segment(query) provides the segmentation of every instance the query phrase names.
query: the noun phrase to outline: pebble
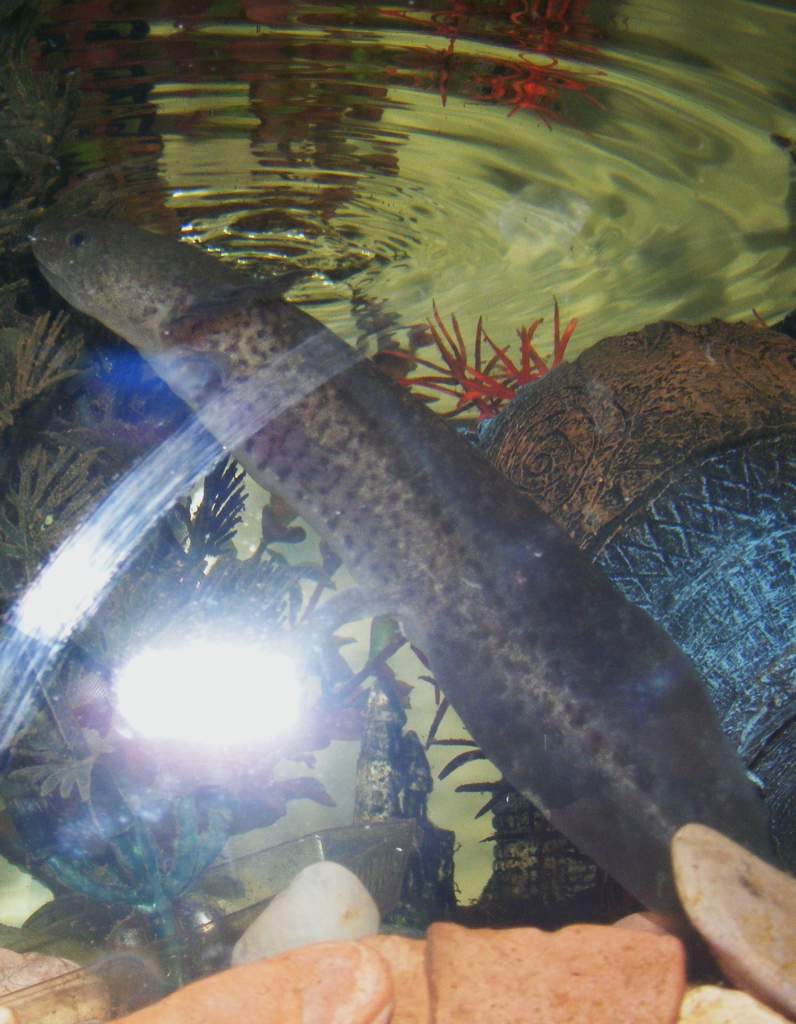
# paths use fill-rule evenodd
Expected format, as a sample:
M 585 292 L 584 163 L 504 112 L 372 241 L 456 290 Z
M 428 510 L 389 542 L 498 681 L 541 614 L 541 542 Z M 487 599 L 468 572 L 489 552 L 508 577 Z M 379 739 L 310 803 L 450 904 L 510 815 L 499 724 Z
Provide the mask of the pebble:
M 374 935 L 359 941 L 363 945 L 380 954 L 389 965 L 394 985 L 394 1009 L 389 1024 L 427 1024 L 431 1020 L 426 965 L 426 941 L 397 935 Z
M 379 954 L 355 942 L 313 944 L 275 957 L 232 968 L 184 987 L 158 1003 L 120 1019 L 116 1024 L 276 1024 L 388 1024 L 393 1006 L 393 987 L 388 964 Z
M 286 888 L 276 896 L 247 929 L 233 948 L 231 961 L 233 965 L 244 964 L 308 944 L 326 941 L 356 940 L 379 932 L 380 917 L 377 905 L 361 881 L 348 868 L 330 861 L 322 861 L 308 866 L 298 873 Z
M 678 1024 L 788 1024 L 787 1019 L 764 1005 L 747 993 L 710 985 L 705 985 L 692 988 L 687 992 L 682 1005 Z
M 107 987 L 101 979 L 64 958 L 33 953 L 20 953 L 3 949 L 0 953 L 0 1024 L 86 1024 L 91 1021 L 106 1021 L 111 1015 L 111 1000 Z
M 771 866 L 726 837 L 704 825 L 693 823 L 683 827 L 675 834 L 672 844 L 672 858 L 678 895 L 691 922 L 704 938 L 727 978 L 769 1006 L 789 1016 L 796 1016 L 796 879 Z
M 250 926 L 233 949 L 233 968 L 189 985 L 156 1004 L 122 1019 L 118 1024 L 219 1024 L 256 1019 L 259 1024 L 479 1024 L 668 1024 L 783 1024 L 796 1014 L 796 881 L 704 825 L 690 824 L 678 831 L 671 846 L 677 892 L 693 925 L 703 936 L 728 979 L 746 991 L 704 985 L 686 990 L 684 952 L 679 938 L 661 932 L 663 922 L 650 914 L 633 915 L 614 925 L 574 925 L 549 933 L 534 928 L 472 929 L 449 923 L 433 923 L 423 939 L 378 934 L 379 909 L 359 879 L 344 866 L 325 860 L 302 869 Z M 0 1005 L 0 1024 L 21 1024 L 33 1019 L 12 1008 L 11 989 L 30 986 L 76 967 L 70 961 L 0 949 Z M 72 1024 L 76 1017 L 55 1015 L 52 1024 Z M 57 1014 L 67 1011 L 66 1000 L 53 1005 Z
M 8 994 L 40 983 L 78 969 L 79 965 L 68 959 L 29 952 L 21 954 L 11 950 L 2 949 L 0 953 L 0 996 Z
M 549 934 L 533 928 L 471 929 L 444 923 L 432 925 L 425 941 L 393 935 L 376 935 L 353 942 L 318 943 L 226 971 L 183 988 L 156 1004 L 122 1019 L 118 1024 L 235 1024 L 256 1020 L 258 1024 L 470 1024 L 689 1024 L 786 1024 L 786 1019 L 747 993 L 706 985 L 685 991 L 683 947 L 677 938 L 609 926 L 574 925 Z M 14 1019 L 0 1017 L 0 1024 L 21 1024 Z
M 675 1024 L 685 989 L 684 949 L 678 938 L 600 925 L 572 925 L 550 933 L 533 928 L 491 929 L 469 929 L 453 924 L 432 924 L 427 933 L 427 967 L 434 1024 L 577 1024 Z

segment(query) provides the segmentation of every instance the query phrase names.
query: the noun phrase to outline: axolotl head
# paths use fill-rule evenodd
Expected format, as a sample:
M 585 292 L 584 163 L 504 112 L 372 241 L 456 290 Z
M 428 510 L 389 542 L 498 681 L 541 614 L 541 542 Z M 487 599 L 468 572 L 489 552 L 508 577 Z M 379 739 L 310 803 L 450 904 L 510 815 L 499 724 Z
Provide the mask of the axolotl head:
M 33 251 L 45 278 L 71 305 L 99 320 L 116 333 L 130 341 L 146 355 L 163 349 L 163 330 L 204 297 L 238 290 L 252 281 L 241 271 L 224 264 L 189 242 L 177 246 L 172 239 L 147 232 L 126 223 L 86 218 L 50 218 L 41 221 L 32 234 Z
M 251 367 L 242 363 L 241 331 L 229 330 L 228 312 L 278 298 L 296 276 L 261 280 L 220 260 L 192 243 L 180 243 L 126 223 L 86 218 L 49 218 L 38 224 L 32 236 L 33 252 L 48 283 L 73 306 L 93 317 L 136 347 L 178 394 L 194 406 L 201 405 L 237 377 L 246 376 Z

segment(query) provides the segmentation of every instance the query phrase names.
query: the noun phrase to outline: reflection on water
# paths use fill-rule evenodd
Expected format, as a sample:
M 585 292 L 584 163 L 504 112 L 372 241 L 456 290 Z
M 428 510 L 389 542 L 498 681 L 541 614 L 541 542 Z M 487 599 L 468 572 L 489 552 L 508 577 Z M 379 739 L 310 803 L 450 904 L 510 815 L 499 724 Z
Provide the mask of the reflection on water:
M 379 7 L 360 3 L 260 2 L 189 3 L 115 2 L 57 5 L 39 27 L 29 51 L 38 69 L 80 74 L 82 100 L 64 165 L 77 196 L 98 189 L 97 205 L 148 227 L 175 234 L 257 272 L 305 271 L 290 296 L 363 351 L 408 344 L 436 302 L 446 324 L 454 313 L 472 358 L 477 319 L 519 361 L 518 328 L 546 316 L 533 342 L 548 361 L 553 354 L 552 301 L 556 296 L 565 322 L 578 319 L 567 357 L 601 338 L 662 318 L 748 317 L 754 308 L 771 323 L 793 306 L 794 204 L 793 40 L 796 16 L 783 7 L 735 0 L 723 5 L 720 25 L 706 8 L 671 3 L 518 0 L 490 3 L 437 2 Z M 316 772 L 342 805 L 334 812 L 292 765 L 276 771 L 274 818 L 256 832 L 262 846 L 351 820 L 352 752 L 327 743 Z M 476 897 L 488 872 L 491 849 L 474 847 L 488 826 L 470 821 L 483 796 L 450 795 L 454 786 L 484 779 L 483 765 L 457 770 L 447 792 L 439 783 L 429 801 L 432 820 L 455 829 L 465 853 L 456 863 L 461 898 Z M 354 678 L 389 650 L 378 670 L 412 684 L 413 724 L 424 737 L 438 712 L 421 663 L 409 647 L 374 641 L 378 629 L 357 624 L 346 630 L 359 646 L 345 650 Z M 228 808 L 199 803 L 173 825 L 181 883 L 200 871 L 187 855 L 185 837 L 197 829 L 211 857 L 228 829 Z M 240 552 L 260 551 L 262 505 L 251 505 L 235 540 Z M 157 469 L 172 498 L 201 467 L 179 482 Z M 462 729 L 449 714 L 438 736 L 455 741 Z M 302 801 L 293 817 L 283 814 L 287 790 Z M 228 855 L 249 854 L 252 848 L 233 836 Z M 450 759 L 444 748 L 430 751 L 435 771 Z M 18 925 L 25 914 L 0 908 L 0 919 Z M 47 782 L 50 794 L 66 785 L 63 773 Z M 132 863 L 134 852 L 119 845 L 113 856 Z M 396 806 L 412 791 L 417 779 L 404 782 Z M 125 541 L 132 543 L 151 521 L 155 510 Z M 25 825 L 35 833 L 39 820 L 30 808 Z M 92 875 L 93 894 L 111 891 Z M 93 826 L 81 820 L 81 845 Z
M 766 317 L 785 312 L 792 255 L 792 164 L 769 136 L 792 131 L 784 97 L 791 93 L 793 16 L 781 8 L 733 3 L 723 13 L 721 30 L 699 12 L 642 4 L 511 2 L 496 4 L 444 3 L 387 8 L 351 3 L 214 5 L 207 17 L 193 4 L 150 5 L 64 6 L 43 31 L 44 67 L 81 67 L 88 99 L 81 112 L 82 140 L 73 154 L 80 173 L 111 165 L 121 208 L 155 226 L 164 222 L 164 202 L 189 236 L 265 270 L 302 266 L 312 275 L 299 292 L 334 329 L 367 342 L 427 317 L 431 298 L 468 323 L 485 313 L 492 335 L 510 344 L 519 323 L 546 310 L 552 293 L 581 324 L 577 346 L 657 317 L 741 316 L 755 306 Z M 759 48 L 736 40 L 745 25 L 753 25 Z

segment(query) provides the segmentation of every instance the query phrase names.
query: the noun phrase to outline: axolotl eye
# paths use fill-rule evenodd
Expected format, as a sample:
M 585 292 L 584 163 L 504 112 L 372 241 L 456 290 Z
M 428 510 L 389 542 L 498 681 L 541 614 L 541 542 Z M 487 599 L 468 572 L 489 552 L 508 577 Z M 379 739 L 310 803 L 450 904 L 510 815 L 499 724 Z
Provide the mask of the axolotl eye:
M 73 249 L 78 249 L 84 245 L 88 238 L 87 232 L 79 229 L 72 232 L 68 237 L 67 241 L 69 246 Z

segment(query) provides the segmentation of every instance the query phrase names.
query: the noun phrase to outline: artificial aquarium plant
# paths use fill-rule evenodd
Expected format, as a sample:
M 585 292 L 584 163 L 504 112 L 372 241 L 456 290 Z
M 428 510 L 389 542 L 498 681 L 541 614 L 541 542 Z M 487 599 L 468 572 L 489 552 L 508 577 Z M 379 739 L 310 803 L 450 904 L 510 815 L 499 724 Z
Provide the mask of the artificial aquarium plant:
M 251 782 L 257 796 L 215 772 L 211 763 L 218 753 L 211 747 L 203 754 L 211 769 L 204 774 L 193 764 L 188 778 L 170 760 L 167 742 L 158 762 L 158 745 L 145 746 L 118 723 L 113 692 L 114 667 L 147 637 L 175 631 L 203 633 L 212 628 L 221 606 L 229 620 L 245 621 L 251 633 L 281 628 L 302 604 L 299 580 L 322 572 L 322 566 L 291 567 L 262 542 L 248 560 L 239 559 L 229 545 L 243 505 L 242 474 L 225 462 L 205 479 L 202 497 L 194 507 L 181 504 L 146 537 L 139 555 L 86 628 L 73 641 L 43 685 L 40 708 L 11 744 L 1 785 L 28 863 L 57 893 L 65 887 L 124 914 L 134 909 L 151 917 L 153 935 L 169 936 L 176 902 L 194 886 L 232 832 L 266 824 L 280 816 L 288 799 L 306 797 L 329 802 L 322 784 L 311 779 L 277 783 L 267 771 L 277 757 L 272 753 Z M 323 691 L 300 735 L 278 754 L 297 755 L 328 742 L 324 729 L 335 698 Z
M 531 113 L 548 126 L 561 119 L 564 96 L 575 93 L 601 109 L 603 105 L 594 93 L 597 80 L 582 71 L 582 66 L 597 55 L 601 30 L 589 16 L 590 0 L 504 0 L 498 3 L 448 0 L 432 13 L 398 7 L 380 12 L 387 22 L 397 22 L 440 37 L 440 46 L 419 48 L 407 54 L 401 67 L 390 68 L 394 78 L 411 83 L 412 88 L 437 93 L 444 106 L 450 96 L 464 96 L 468 99 L 508 107 L 508 117 L 522 110 Z M 476 56 L 465 44 L 473 37 L 498 43 L 508 54 L 502 58 Z M 562 62 L 576 57 L 578 64 L 572 68 Z
M 199 633 L 210 628 L 220 609 L 251 632 L 287 631 L 310 618 L 338 565 L 329 553 L 293 566 L 270 545 L 299 542 L 305 534 L 275 500 L 263 512 L 259 542 L 247 558 L 239 558 L 233 544 L 244 501 L 242 475 L 233 464 L 223 463 L 205 478 L 200 497 L 180 503 L 144 537 L 135 559 L 90 622 L 59 653 L 40 682 L 25 721 L 4 746 L 0 768 L 0 851 L 61 895 L 77 894 L 104 911 L 98 937 L 131 911 L 146 917 L 152 936 L 174 937 L 186 898 L 231 833 L 270 823 L 284 813 L 287 800 L 303 798 L 330 802 L 322 783 L 310 778 L 277 783 L 270 774 L 278 755 L 308 758 L 342 729 L 352 733 L 370 671 L 351 672 L 336 643 L 321 630 L 313 633 L 318 690 L 299 734 L 258 766 L 254 794 L 213 773 L 190 780 L 160 763 L 118 724 L 114 691 L 114 671 L 135 645 L 171 624 L 175 629 Z M 0 95 L 0 274 L 0 429 L 3 439 L 0 496 L 0 609 L 5 614 L 59 544 L 135 459 L 180 423 L 186 412 L 128 351 L 97 331 L 87 341 L 63 312 L 48 312 L 40 279 L 31 270 L 27 234 L 63 183 L 59 153 L 80 96 L 74 81 L 64 87 L 49 76 L 32 75 L 20 55 L 27 22 L 7 54 Z
M 326 551 L 317 563 L 291 566 L 268 545 L 301 541 L 304 531 L 290 524 L 291 514 L 273 502 L 264 509 L 259 543 L 249 558 L 239 559 L 232 544 L 244 502 L 242 473 L 225 462 L 205 478 L 200 500 L 180 502 L 144 539 L 135 560 L 87 626 L 71 640 L 41 682 L 29 720 L 6 747 L 0 788 L 6 821 L 4 852 L 50 886 L 56 894 L 69 890 L 111 909 L 110 921 L 132 910 L 149 917 L 153 936 L 173 937 L 180 903 L 233 832 L 267 824 L 283 814 L 286 801 L 301 797 L 330 802 L 321 783 L 311 779 L 274 783 L 269 774 L 277 755 L 257 767 L 257 794 L 235 791 L 228 779 L 203 778 L 196 785 L 160 772 L 151 748 L 140 757 L 140 745 L 117 728 L 113 687 L 114 670 L 135 645 L 169 628 L 201 634 L 211 628 L 220 610 L 254 634 L 292 627 L 314 607 L 338 565 Z M 66 325 L 60 317 L 50 326 L 40 317 L 29 328 L 9 329 L 1 421 L 7 437 L 4 489 L 0 501 L 0 576 L 6 608 L 129 458 L 132 448 L 146 440 L 147 401 L 157 407 L 161 392 L 130 406 L 118 378 L 141 370 L 116 367 L 115 353 L 84 348 L 78 339 L 57 347 Z M 352 685 L 334 646 L 326 652 L 319 638 L 320 692 L 300 735 L 280 755 L 306 756 L 334 734 L 336 712 L 356 712 L 356 690 L 367 681 L 368 671 L 358 674 Z M 166 417 L 176 421 L 183 413 L 169 404 Z M 301 581 L 311 585 L 305 602 Z M 155 420 L 163 426 L 163 408 Z
M 553 351 L 548 365 L 534 344 L 535 334 L 545 318 L 537 318 L 529 325 L 516 329 L 520 345 L 519 361 L 515 362 L 508 345 L 498 346 L 484 328 L 483 317 L 478 320 L 472 346 L 472 360 L 456 316 L 452 315 L 450 328 L 446 325 L 435 303 L 433 315 L 425 324 L 415 325 L 411 331 L 409 351 L 394 347 L 386 350 L 387 356 L 404 362 L 411 369 L 408 374 L 399 378 L 400 383 L 414 392 L 423 401 L 433 401 L 441 395 L 455 400 L 455 406 L 440 414 L 447 417 L 464 417 L 476 412 L 480 421 L 489 420 L 517 396 L 519 389 L 539 379 L 562 363 L 568 345 L 577 325 L 577 319 L 570 320 L 562 332 L 558 302 L 554 298 L 553 335 Z M 440 358 L 432 359 L 419 354 L 420 348 L 436 346 Z
M 188 772 L 170 758 L 169 745 L 146 744 L 119 725 L 114 696 L 115 669 L 146 639 L 171 634 L 203 636 L 216 627 L 220 616 L 251 638 L 288 632 L 311 615 L 321 593 L 331 587 L 337 561 L 326 551 L 315 562 L 292 565 L 269 544 L 301 541 L 304 531 L 290 523 L 291 513 L 272 501 L 263 511 L 259 542 L 248 558 L 239 558 L 232 543 L 244 502 L 242 475 L 232 463 L 222 463 L 205 478 L 200 499 L 179 503 L 142 541 L 138 554 L 86 627 L 76 634 L 42 682 L 31 718 L 8 745 L 0 788 L 15 841 L 4 850 L 58 893 L 68 889 L 112 910 L 111 920 L 132 911 L 148 916 L 153 937 L 173 938 L 180 906 L 231 833 L 269 824 L 283 813 L 287 800 L 301 798 L 330 802 L 322 783 L 310 778 L 276 782 L 271 772 L 279 757 L 308 757 L 343 728 L 349 734 L 361 700 L 359 693 L 388 652 L 376 649 L 369 665 L 356 674 L 346 667 L 331 636 L 313 634 L 320 694 L 307 706 L 299 732 L 235 776 L 214 766 L 218 751 L 209 748 L 203 772 L 194 748 Z M 91 426 L 73 427 L 79 442 L 75 458 L 83 473 L 47 474 L 44 447 L 36 446 L 32 470 L 22 459 L 16 485 L 7 488 L 1 521 L 3 578 L 24 583 L 47 552 L 40 535 L 46 525 L 59 538 L 93 497 L 89 468 L 103 464 L 98 452 L 83 451 Z M 70 465 L 65 456 L 56 456 L 56 467 Z

